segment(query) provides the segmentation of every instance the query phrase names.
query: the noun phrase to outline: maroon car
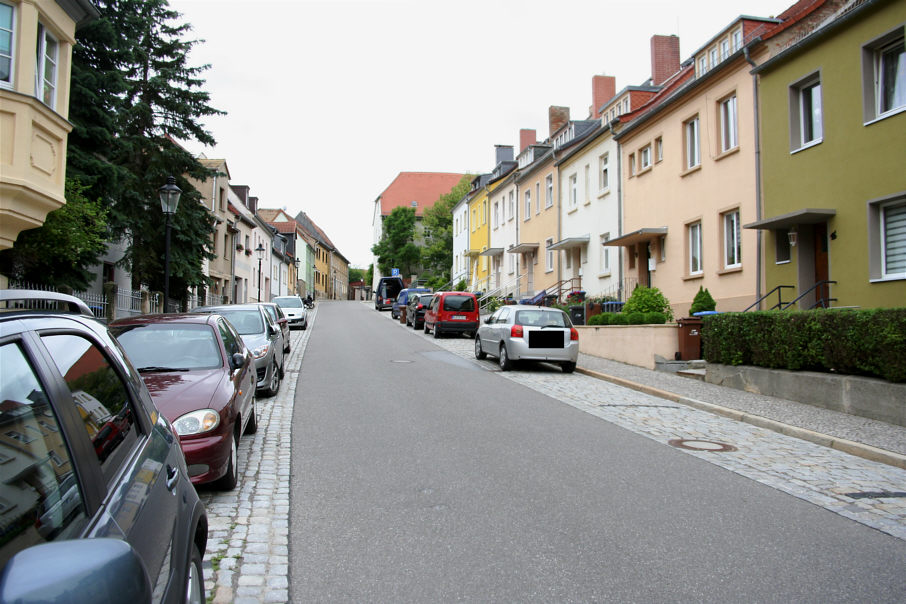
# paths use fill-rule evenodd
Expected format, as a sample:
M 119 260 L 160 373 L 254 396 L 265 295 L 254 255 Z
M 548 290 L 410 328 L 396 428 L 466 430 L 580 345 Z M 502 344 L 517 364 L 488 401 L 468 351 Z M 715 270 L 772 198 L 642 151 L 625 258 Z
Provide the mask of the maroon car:
M 251 434 L 257 430 L 255 387 L 256 378 L 252 354 L 228 320 L 218 314 L 163 314 L 138 316 L 115 321 L 108 327 L 126 351 L 131 362 L 141 375 L 156 405 L 174 426 L 187 462 L 192 484 L 213 483 L 217 488 L 232 490 L 238 482 L 238 443 L 242 433 Z

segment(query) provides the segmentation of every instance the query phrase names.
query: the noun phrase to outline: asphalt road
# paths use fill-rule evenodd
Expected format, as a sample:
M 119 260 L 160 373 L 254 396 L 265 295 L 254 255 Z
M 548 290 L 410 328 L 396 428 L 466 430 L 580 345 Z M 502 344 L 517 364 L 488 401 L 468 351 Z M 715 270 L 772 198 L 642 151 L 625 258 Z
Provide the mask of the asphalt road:
M 906 601 L 905 542 L 591 416 L 488 371 L 489 364 L 466 361 L 397 326 L 361 302 L 321 303 L 300 371 L 293 418 L 290 530 L 290 594 L 292 602 L 581 602 L 604 601 L 635 602 L 779 602 Z

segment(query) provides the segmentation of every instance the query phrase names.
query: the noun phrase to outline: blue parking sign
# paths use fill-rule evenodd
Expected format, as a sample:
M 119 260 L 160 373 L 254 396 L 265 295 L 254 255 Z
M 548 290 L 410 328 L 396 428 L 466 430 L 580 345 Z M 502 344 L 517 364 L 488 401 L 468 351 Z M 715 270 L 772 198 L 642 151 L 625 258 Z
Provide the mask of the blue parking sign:
M 399 276 L 400 273 L 398 268 L 392 268 L 391 271 L 391 276 Z

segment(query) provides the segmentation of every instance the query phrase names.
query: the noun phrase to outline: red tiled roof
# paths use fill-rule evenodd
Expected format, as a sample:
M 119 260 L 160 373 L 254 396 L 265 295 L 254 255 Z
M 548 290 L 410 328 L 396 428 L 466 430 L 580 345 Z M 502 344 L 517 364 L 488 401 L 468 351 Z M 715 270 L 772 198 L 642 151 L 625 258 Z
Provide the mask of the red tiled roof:
M 413 201 L 417 202 L 416 209 L 416 215 L 421 216 L 426 208 L 431 208 L 441 195 L 448 194 L 461 179 L 463 174 L 427 172 L 401 172 L 379 197 L 381 205 L 381 215 L 388 216 L 395 207 L 411 207 Z

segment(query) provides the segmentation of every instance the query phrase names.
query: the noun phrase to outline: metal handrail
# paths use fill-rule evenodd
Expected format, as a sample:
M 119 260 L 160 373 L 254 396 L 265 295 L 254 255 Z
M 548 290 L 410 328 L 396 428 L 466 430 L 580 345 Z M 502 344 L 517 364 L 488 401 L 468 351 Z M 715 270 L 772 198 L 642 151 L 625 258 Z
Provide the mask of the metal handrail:
M 836 281 L 827 280 L 823 280 L 816 283 L 791 302 L 782 307 L 781 310 L 785 310 L 793 305 L 810 293 L 817 289 L 819 287 L 826 285 L 836 284 Z M 828 297 L 819 299 L 810 309 L 815 307 L 820 304 L 825 308 L 827 308 L 826 303 L 835 299 L 829 297 L 829 287 L 828 289 Z
M 782 300 L 782 288 L 786 288 L 795 289 L 795 286 L 787 285 L 778 285 L 757 300 L 742 312 L 747 312 L 758 305 L 776 291 L 778 294 L 778 303 L 770 308 L 769 311 L 783 307 L 784 303 Z

